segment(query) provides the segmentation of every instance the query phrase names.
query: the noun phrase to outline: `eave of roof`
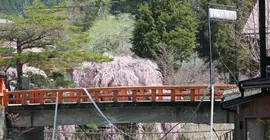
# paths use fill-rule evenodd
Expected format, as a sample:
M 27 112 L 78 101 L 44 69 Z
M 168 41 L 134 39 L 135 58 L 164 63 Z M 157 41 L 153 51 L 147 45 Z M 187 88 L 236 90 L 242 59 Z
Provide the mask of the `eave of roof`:
M 267 94 L 265 93 L 259 93 L 257 94 L 251 95 L 249 96 L 236 98 L 231 100 L 221 102 L 221 106 L 225 108 L 227 108 L 234 107 L 234 106 L 250 102 L 255 99 L 259 97 L 264 96 Z

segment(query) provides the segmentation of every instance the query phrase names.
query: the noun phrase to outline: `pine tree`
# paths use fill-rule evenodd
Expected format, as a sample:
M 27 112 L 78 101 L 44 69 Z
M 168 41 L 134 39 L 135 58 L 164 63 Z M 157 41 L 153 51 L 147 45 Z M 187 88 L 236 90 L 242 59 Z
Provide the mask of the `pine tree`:
M 38 0 L 34 0 L 24 11 L 24 17 L 13 16 L 7 15 L 1 15 L 1 18 L 7 19 L 10 21 L 5 24 L 0 24 L 1 35 L 0 35 L 1 41 L 4 47 L 1 48 L 0 55 L 2 56 L 2 60 L 1 64 L 7 67 L 14 66 L 14 64 L 17 69 L 17 78 L 18 89 L 21 89 L 22 79 L 23 74 L 22 67 L 25 63 L 26 64 L 40 68 L 48 68 L 46 69 L 61 67 L 70 67 L 78 65 L 81 61 L 96 61 L 101 62 L 111 60 L 108 58 L 102 56 L 98 54 L 90 54 L 86 53 L 82 54 L 80 48 L 88 41 L 87 34 L 80 32 L 81 30 L 79 27 L 73 26 L 66 23 L 67 17 L 58 13 L 63 10 L 64 3 L 53 8 L 48 8 L 42 3 Z M 11 59 L 3 59 L 3 55 L 4 56 L 11 52 L 13 55 Z

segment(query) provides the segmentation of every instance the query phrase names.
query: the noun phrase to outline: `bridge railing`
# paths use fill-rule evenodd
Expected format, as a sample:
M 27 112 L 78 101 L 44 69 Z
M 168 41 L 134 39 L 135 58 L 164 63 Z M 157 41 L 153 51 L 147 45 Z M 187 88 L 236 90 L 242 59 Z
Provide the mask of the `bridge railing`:
M 143 86 L 121 87 L 93 88 L 88 88 L 87 90 L 91 95 L 94 100 L 98 103 L 109 102 L 156 102 L 163 101 L 167 102 L 188 101 L 194 101 L 199 100 L 203 97 L 205 89 L 209 86 L 207 85 L 176 85 L 172 86 Z M 91 103 L 87 95 L 83 92 L 82 88 L 72 88 L 70 89 L 40 89 L 32 90 L 10 91 L 6 92 L 4 95 L 5 102 L 4 100 L 1 105 L 16 105 L 20 104 L 24 105 L 31 104 L 48 104 L 55 103 L 56 97 L 58 93 L 58 98 L 59 104 L 76 103 L 78 104 L 83 103 Z M 214 85 L 215 95 L 215 99 L 222 99 L 222 95 L 224 90 L 235 88 L 235 85 L 220 84 L 218 85 Z M 210 96 L 209 91 L 206 96 Z

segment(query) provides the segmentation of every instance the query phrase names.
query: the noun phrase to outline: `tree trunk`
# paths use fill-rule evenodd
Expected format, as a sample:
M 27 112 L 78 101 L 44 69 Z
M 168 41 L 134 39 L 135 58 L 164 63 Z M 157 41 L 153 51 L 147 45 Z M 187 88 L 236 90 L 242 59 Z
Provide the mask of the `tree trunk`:
M 23 65 L 20 60 L 20 58 L 17 58 L 16 62 L 17 74 L 17 90 L 22 90 L 22 81 L 23 69 Z M 17 46 L 17 53 L 20 55 L 22 52 L 22 47 L 21 46 Z
M 163 62 L 159 61 L 155 62 L 157 63 L 163 78 L 163 85 L 169 85 L 174 83 L 170 83 L 173 81 L 169 80 L 172 78 L 173 72 L 173 68 L 172 68 L 173 66 L 169 64 L 166 63 L 164 59 Z

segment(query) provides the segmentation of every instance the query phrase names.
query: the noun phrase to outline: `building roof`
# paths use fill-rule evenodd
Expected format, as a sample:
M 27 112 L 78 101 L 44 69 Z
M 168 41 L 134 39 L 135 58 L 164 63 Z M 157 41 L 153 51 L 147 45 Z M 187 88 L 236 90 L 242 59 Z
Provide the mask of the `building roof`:
M 245 34 L 258 34 L 259 32 L 259 15 L 258 0 L 254 7 L 244 27 L 242 33 Z M 270 26 L 268 26 L 270 21 L 270 0 L 265 0 L 265 8 L 266 12 L 265 10 L 266 24 L 266 32 L 269 33 L 270 33 Z
M 254 94 L 249 96 L 244 97 L 240 97 L 230 100 L 221 102 L 221 106 L 224 108 L 230 108 L 240 104 L 242 104 L 250 102 L 259 97 L 267 95 L 268 94 L 260 93 L 256 93 L 258 94 Z

